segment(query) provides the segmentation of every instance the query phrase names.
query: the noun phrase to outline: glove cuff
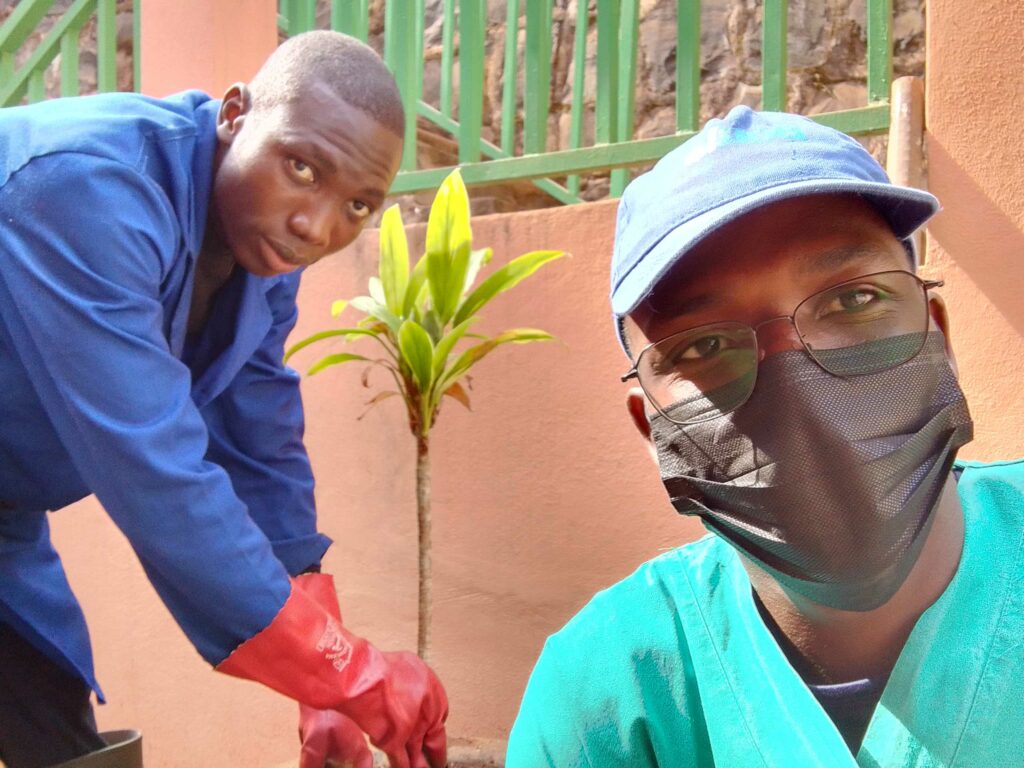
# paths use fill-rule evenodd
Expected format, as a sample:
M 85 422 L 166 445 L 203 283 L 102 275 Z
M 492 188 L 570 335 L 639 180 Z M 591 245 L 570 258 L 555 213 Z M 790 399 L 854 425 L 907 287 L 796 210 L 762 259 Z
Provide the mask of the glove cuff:
M 382 666 L 372 661 L 380 653 L 364 640 L 346 631 L 340 623 L 340 611 L 334 598 L 334 611 L 330 611 L 303 587 L 303 582 L 293 579 L 291 594 L 270 625 L 235 649 L 215 670 L 225 674 L 259 682 L 282 694 L 314 708 L 344 710 L 351 699 L 380 683 L 379 674 L 372 674 Z M 325 583 L 333 595 L 333 582 L 329 576 L 317 583 L 317 594 L 322 594 Z M 304 579 L 321 574 L 308 574 Z

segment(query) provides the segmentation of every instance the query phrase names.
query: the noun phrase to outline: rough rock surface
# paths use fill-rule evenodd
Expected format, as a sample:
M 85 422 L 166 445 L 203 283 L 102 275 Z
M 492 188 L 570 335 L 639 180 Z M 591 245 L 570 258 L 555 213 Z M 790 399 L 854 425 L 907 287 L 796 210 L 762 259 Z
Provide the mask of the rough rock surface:
M 789 0 L 787 109 L 806 115 L 866 105 L 866 0 Z M 701 121 L 721 115 L 737 104 L 761 106 L 761 23 L 764 0 L 703 0 L 701 15 Z M 646 138 L 672 134 L 675 129 L 676 0 L 640 0 L 634 137 Z M 596 84 L 596 0 L 554 0 L 552 28 L 554 36 L 547 145 L 548 149 L 568 148 L 573 75 L 573 43 L 577 13 L 584 7 L 589 19 L 584 96 L 584 145 L 593 143 Z M 505 0 L 488 0 L 482 137 L 497 144 L 500 132 L 507 8 Z M 924 74 L 926 0 L 894 0 L 894 76 Z M 483 213 L 544 207 L 558 203 L 528 181 L 473 188 L 474 213 Z M 423 98 L 436 106 L 440 97 L 443 0 L 426 0 Z M 446 132 L 420 117 L 417 130 L 420 168 L 453 165 L 457 157 L 457 142 Z M 131 0 L 118 0 L 118 38 L 119 88 L 132 88 Z M 96 90 L 95 21 L 82 30 L 81 93 Z M 406 222 L 424 219 L 432 194 L 427 192 L 399 198 Z M 370 0 L 370 44 L 383 51 L 384 0 Z M 581 197 L 589 201 L 608 195 L 607 173 L 583 177 Z M 521 151 L 521 86 L 525 21 L 521 10 L 517 31 L 520 90 L 517 106 L 517 153 Z M 34 38 L 38 41 L 71 0 L 59 0 Z M 884 160 L 885 136 L 862 139 L 875 156 Z M 58 59 L 47 72 L 48 94 L 58 94 Z M 329 27 L 329 2 L 318 0 L 318 27 Z M 10 13 L 17 0 L 0 0 L 0 22 Z M 18 57 L 22 61 L 31 50 L 31 44 Z M 457 68 L 452 79 L 457 89 Z

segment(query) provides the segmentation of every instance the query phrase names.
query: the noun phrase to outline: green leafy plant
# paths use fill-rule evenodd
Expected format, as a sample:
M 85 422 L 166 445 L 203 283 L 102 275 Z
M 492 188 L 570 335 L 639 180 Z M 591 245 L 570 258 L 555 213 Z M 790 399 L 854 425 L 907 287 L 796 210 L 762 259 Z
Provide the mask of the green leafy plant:
M 285 355 L 285 362 L 300 349 L 330 339 L 351 342 L 373 340 L 375 355 L 338 352 L 324 356 L 307 370 L 312 375 L 339 364 L 361 362 L 386 371 L 395 387 L 378 392 L 367 404 L 371 407 L 392 397 L 402 397 L 417 450 L 416 485 L 419 550 L 418 654 L 429 659 L 432 616 L 430 435 L 446 396 L 470 407 L 467 377 L 473 366 L 496 348 L 505 344 L 550 340 L 553 336 L 536 328 L 515 328 L 490 337 L 469 332 L 479 319 L 479 312 L 492 300 L 565 253 L 552 250 L 535 251 L 520 255 L 476 284 L 477 278 L 493 256 L 490 248 L 473 250 L 468 195 L 459 171 L 455 170 L 443 182 L 431 207 L 426 233 L 426 250 L 411 270 L 407 239 L 398 206 L 392 206 L 383 213 L 380 230 L 379 276 L 369 278 L 369 295 L 332 303 L 331 314 L 337 318 L 348 306 L 364 315 L 354 326 L 320 331 L 292 345 Z

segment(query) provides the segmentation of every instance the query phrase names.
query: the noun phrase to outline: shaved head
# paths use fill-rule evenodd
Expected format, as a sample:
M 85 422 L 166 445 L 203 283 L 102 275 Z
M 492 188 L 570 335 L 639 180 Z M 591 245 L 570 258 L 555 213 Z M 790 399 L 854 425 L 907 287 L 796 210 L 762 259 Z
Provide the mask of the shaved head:
M 400 137 L 404 135 L 405 119 L 401 98 L 394 78 L 382 60 L 372 48 L 352 37 L 338 32 L 317 30 L 297 35 L 283 42 L 266 61 L 249 84 L 254 110 L 261 110 L 293 101 L 317 84 L 326 84 L 347 104 L 367 114 L 383 127 Z

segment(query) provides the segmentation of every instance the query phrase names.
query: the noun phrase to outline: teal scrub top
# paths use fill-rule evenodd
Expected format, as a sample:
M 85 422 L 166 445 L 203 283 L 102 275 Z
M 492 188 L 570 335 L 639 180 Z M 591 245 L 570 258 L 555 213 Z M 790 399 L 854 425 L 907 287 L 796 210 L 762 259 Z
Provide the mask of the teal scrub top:
M 851 754 L 835 726 L 790 664 L 757 613 L 748 577 L 733 547 L 713 535 L 649 561 L 622 582 L 598 594 L 574 619 L 548 640 L 530 678 L 508 746 L 507 768 L 689 766 L 875 768 L 1021 766 L 1024 752 L 1024 461 L 995 463 L 957 462 L 965 469 L 957 485 L 965 516 L 965 544 L 958 570 L 942 596 L 920 617 L 895 665 L 856 757 Z

